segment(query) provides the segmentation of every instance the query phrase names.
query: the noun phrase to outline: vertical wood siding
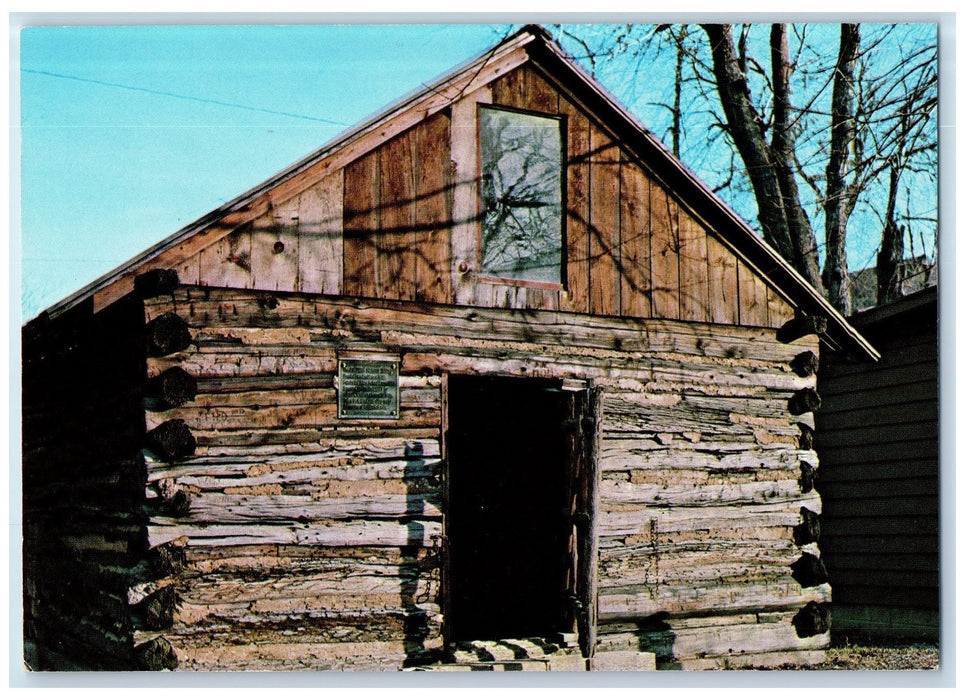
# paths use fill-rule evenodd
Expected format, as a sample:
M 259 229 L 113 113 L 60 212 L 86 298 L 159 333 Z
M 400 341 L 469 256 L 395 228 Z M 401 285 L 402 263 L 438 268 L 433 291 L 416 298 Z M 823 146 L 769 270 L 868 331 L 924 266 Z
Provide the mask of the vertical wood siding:
M 458 99 L 452 106 L 364 154 L 304 192 L 194 256 L 177 268 L 184 284 L 315 293 L 534 310 L 562 310 L 606 316 L 673 319 L 777 328 L 794 314 L 791 306 L 757 273 L 746 266 L 641 164 L 616 142 L 603 125 L 559 91 L 534 67 L 527 64 Z M 490 104 L 560 117 L 564 128 L 564 259 L 560 289 L 492 281 L 478 277 L 479 210 L 477 105 Z

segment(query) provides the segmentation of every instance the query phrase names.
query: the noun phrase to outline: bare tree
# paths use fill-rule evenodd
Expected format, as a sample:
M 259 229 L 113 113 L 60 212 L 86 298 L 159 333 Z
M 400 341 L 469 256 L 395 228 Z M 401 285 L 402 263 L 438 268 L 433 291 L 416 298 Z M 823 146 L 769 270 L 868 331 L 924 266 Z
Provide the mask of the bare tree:
M 848 181 L 849 156 L 855 140 L 854 86 L 855 72 L 860 46 L 860 32 L 858 24 L 842 24 L 838 56 L 834 72 L 830 132 L 830 146 L 826 174 L 826 187 L 824 199 L 826 252 L 823 278 L 829 301 L 843 314 L 850 315 L 852 306 L 846 244 L 847 224 L 854 206 L 853 188 Z
M 686 25 L 638 25 L 569 27 L 563 38 L 580 37 L 572 46 L 602 80 L 667 141 L 671 150 L 707 179 L 711 187 L 752 221 L 756 216 L 763 237 L 844 314 L 851 311 L 848 251 L 858 250 L 869 263 L 880 247 L 882 265 L 893 264 L 900 278 L 906 238 L 933 239 L 935 234 L 936 182 L 937 31 L 933 25 L 706 25 L 698 32 L 688 31 Z

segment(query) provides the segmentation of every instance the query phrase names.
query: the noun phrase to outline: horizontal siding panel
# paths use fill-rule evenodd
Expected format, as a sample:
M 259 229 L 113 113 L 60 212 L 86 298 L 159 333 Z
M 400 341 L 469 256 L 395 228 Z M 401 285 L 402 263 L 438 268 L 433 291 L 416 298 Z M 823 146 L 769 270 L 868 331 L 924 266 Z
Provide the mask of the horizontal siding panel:
M 882 442 L 878 444 L 848 447 L 828 446 L 818 446 L 818 454 L 824 462 L 844 464 L 852 464 L 859 461 L 881 461 L 887 459 L 897 460 L 905 456 L 914 458 L 931 457 L 936 458 L 938 454 L 938 442 L 934 439 L 916 440 L 900 442 Z
M 937 374 L 934 366 L 923 362 L 922 364 L 908 367 L 900 367 L 884 369 L 880 371 L 856 374 L 830 382 L 823 376 L 819 376 L 819 385 L 823 393 L 830 395 L 836 395 L 853 390 L 878 389 L 882 387 L 911 385 L 921 383 L 931 386 L 933 390 L 937 390 Z
M 930 479 L 902 477 L 892 477 L 884 472 L 880 479 L 859 481 L 851 478 L 843 478 L 834 471 L 822 473 L 820 479 L 822 501 L 831 502 L 840 499 L 854 500 L 875 499 L 903 496 L 938 496 L 938 479 Z
M 936 535 L 938 531 L 938 520 L 936 516 L 923 515 L 915 516 L 875 517 L 854 517 L 843 520 L 835 518 L 835 513 L 825 512 L 821 525 L 822 529 L 822 542 L 837 536 L 849 536 L 862 535 L 903 537 L 910 534 L 927 536 Z M 867 551 L 868 546 L 858 551 Z
M 911 478 L 938 477 L 938 459 L 922 459 L 918 454 L 909 459 L 898 460 L 893 457 L 883 460 L 844 464 L 835 464 L 824 460 L 819 472 L 819 480 L 828 487 L 833 487 L 835 483 L 853 480 L 860 480 L 890 478 Z
M 937 422 L 939 413 L 938 401 L 934 398 L 911 401 L 901 400 L 891 405 L 853 409 L 839 409 L 822 394 L 823 404 L 817 415 L 819 428 L 822 432 L 837 429 L 906 422 Z M 832 403 L 829 411 L 828 403 Z
M 864 499 L 852 498 L 841 500 L 830 499 L 822 490 L 825 517 L 829 519 L 837 517 L 883 517 L 937 515 L 938 511 L 938 502 L 933 496 L 917 496 L 903 495 L 892 498 L 872 498 Z
M 906 554 L 910 553 L 937 554 L 939 550 L 939 541 L 937 529 L 929 534 L 911 529 L 896 534 L 900 536 L 869 535 L 851 531 L 845 528 L 833 528 L 841 534 L 830 531 L 826 520 L 822 520 L 822 532 L 820 543 L 823 553 L 835 552 L 839 557 L 852 553 L 862 554 L 871 551 L 887 551 L 893 554 Z
M 854 552 L 843 555 L 831 552 L 823 552 L 823 559 L 825 564 L 840 573 L 834 577 L 836 582 L 845 582 L 848 572 L 865 571 L 871 570 L 938 573 L 938 562 L 932 554 L 918 552 L 894 553 L 887 550 L 879 551 Z
M 919 587 L 900 589 L 863 585 L 834 585 L 834 601 L 836 605 L 848 604 L 859 605 L 870 605 L 892 607 L 905 609 L 938 610 L 938 604 L 939 592 L 937 588 Z
M 856 374 L 871 373 L 887 369 L 902 367 L 919 367 L 922 363 L 935 361 L 937 357 L 937 344 L 932 340 L 923 341 L 917 338 L 899 346 L 892 345 L 886 346 L 875 344 L 876 349 L 882 353 L 882 357 L 877 363 L 867 362 L 836 362 L 823 370 L 822 374 L 833 379 L 837 379 Z
M 908 415 L 905 420 L 879 424 L 871 424 L 867 427 L 837 428 L 833 426 L 818 425 L 818 429 L 823 433 L 819 441 L 819 445 L 848 445 L 855 446 L 921 440 L 938 440 L 938 424 L 934 421 L 915 421 L 913 415 Z

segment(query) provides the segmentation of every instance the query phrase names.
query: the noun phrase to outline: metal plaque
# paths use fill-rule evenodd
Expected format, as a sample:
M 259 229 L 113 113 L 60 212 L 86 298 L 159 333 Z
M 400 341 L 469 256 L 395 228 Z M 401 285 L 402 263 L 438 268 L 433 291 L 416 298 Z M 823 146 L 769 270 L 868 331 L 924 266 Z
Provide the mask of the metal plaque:
M 379 360 L 345 359 L 339 361 L 339 377 L 338 398 L 339 418 L 395 419 L 399 418 L 399 395 L 398 362 Z

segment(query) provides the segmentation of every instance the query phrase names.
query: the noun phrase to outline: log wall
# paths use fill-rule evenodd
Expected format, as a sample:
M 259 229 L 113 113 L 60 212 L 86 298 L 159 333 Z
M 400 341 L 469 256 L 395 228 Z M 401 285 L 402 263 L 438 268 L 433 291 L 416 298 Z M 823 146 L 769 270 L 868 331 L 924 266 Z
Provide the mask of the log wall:
M 23 435 L 23 597 L 25 661 L 32 670 L 114 670 L 134 667 L 132 633 L 134 612 L 127 603 L 127 588 L 146 573 L 142 556 L 146 546 L 146 521 L 140 509 L 145 477 L 143 457 L 145 370 L 142 305 L 135 299 L 123 300 L 92 319 L 89 307 L 78 307 L 53 322 L 41 317 L 23 330 Z
M 172 653 L 179 669 L 388 669 L 425 661 L 441 647 L 441 545 L 445 522 L 441 470 L 444 385 L 447 374 L 495 374 L 584 380 L 601 390 L 599 425 L 597 648 L 655 650 L 664 666 L 765 665 L 817 657 L 827 643 L 826 606 L 830 594 L 807 522 L 822 509 L 808 476 L 817 465 L 816 454 L 800 438 L 811 414 L 791 415 L 792 397 L 814 386 L 814 374 L 801 377 L 793 369 L 795 356 L 818 349 L 816 335 L 782 344 L 771 330 L 673 321 L 602 318 L 561 312 L 472 309 L 437 305 L 188 287 L 146 301 L 147 322 L 173 314 L 187 323 L 191 343 L 177 352 L 147 360 L 150 382 L 178 367 L 197 381 L 197 394 L 179 407 L 147 406 L 147 430 L 184 423 L 194 440 L 193 454 L 172 458 L 147 455 L 148 538 L 156 559 L 175 562 L 168 574 L 130 590 L 130 600 L 155 601 L 159 615 L 133 632 L 138 645 Z M 401 418 L 391 421 L 340 420 L 337 416 L 335 378 L 339 354 L 370 351 L 400 358 Z

